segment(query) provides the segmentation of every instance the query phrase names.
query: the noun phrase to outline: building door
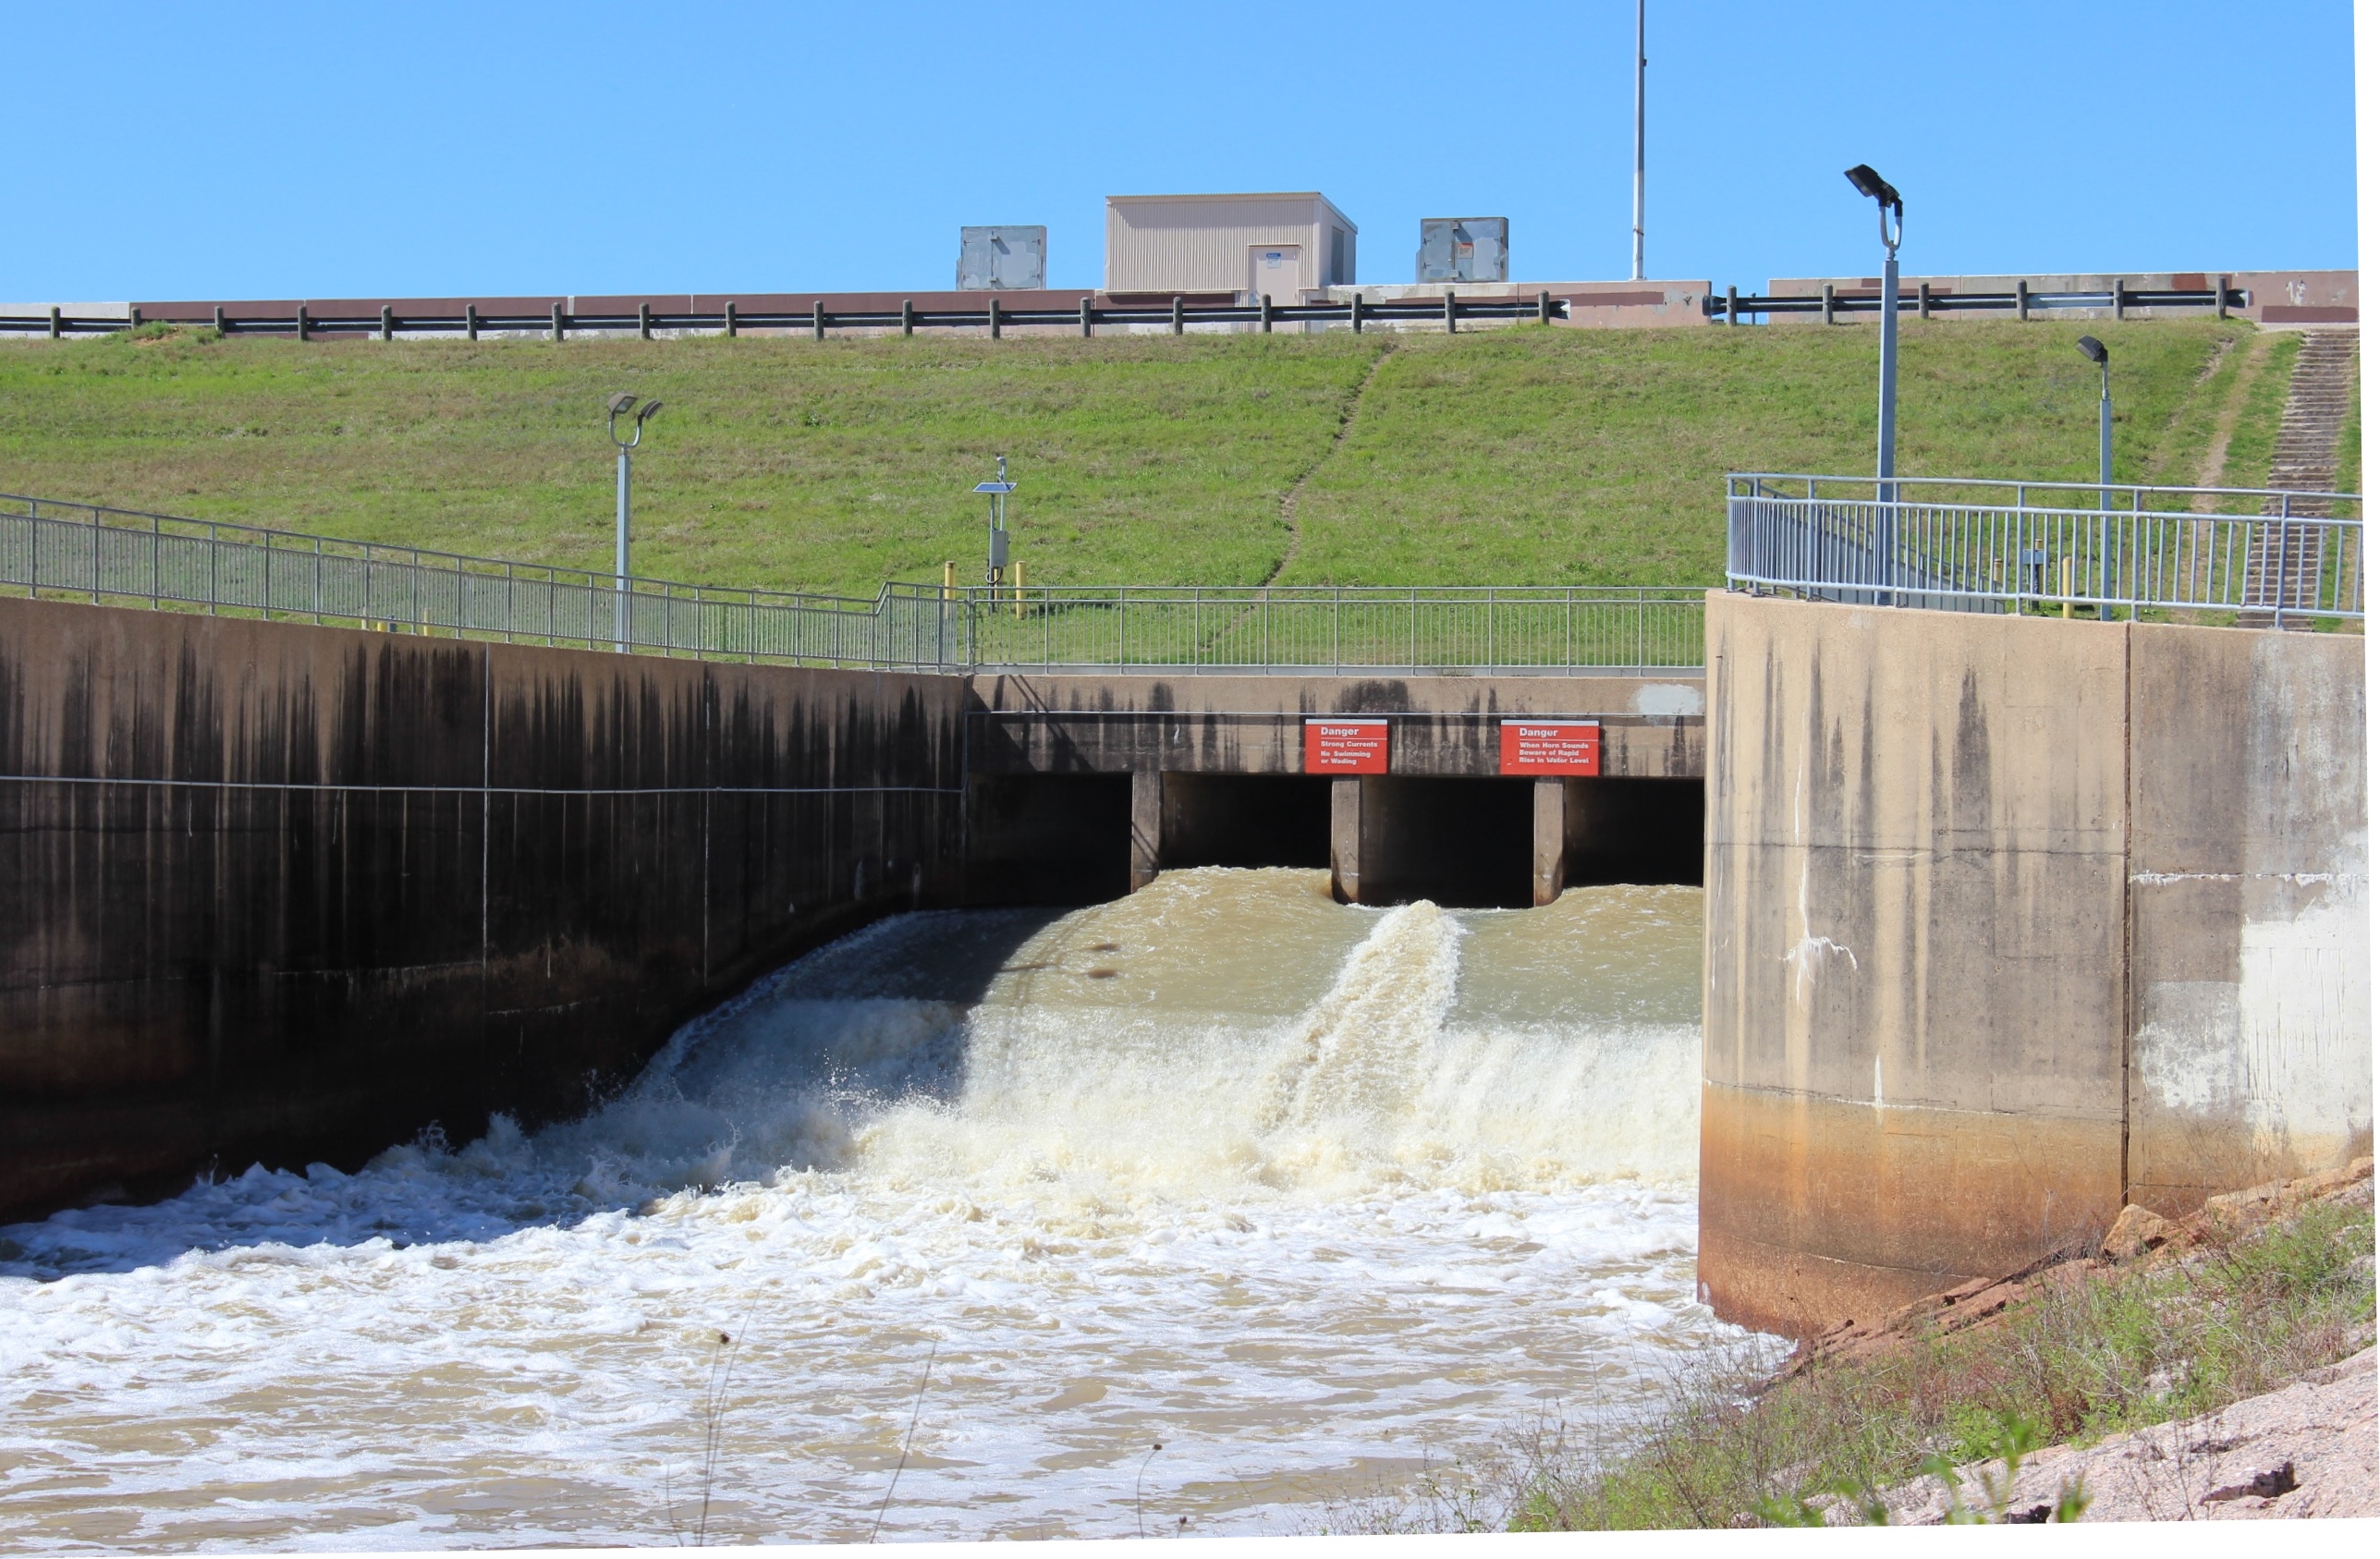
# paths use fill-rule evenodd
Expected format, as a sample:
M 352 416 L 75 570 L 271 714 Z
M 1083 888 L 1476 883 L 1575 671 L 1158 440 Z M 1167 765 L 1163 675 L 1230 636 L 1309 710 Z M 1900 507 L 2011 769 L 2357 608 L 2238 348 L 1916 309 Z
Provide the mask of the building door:
M 1296 244 L 1251 246 L 1249 253 L 1249 274 L 1248 301 L 1252 304 L 1264 296 L 1270 296 L 1277 306 L 1302 302 L 1301 246 Z

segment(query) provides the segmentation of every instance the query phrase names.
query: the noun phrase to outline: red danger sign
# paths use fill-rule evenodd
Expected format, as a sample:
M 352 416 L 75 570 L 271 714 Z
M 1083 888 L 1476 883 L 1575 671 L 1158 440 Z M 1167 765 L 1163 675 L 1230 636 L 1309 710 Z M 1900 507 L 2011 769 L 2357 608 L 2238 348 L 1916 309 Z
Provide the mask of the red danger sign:
M 1601 772 L 1601 732 L 1599 720 L 1532 720 L 1508 719 L 1502 721 L 1500 736 L 1500 772 L 1507 774 L 1599 775 Z
M 1304 769 L 1307 773 L 1384 774 L 1388 771 L 1388 722 L 1384 718 L 1307 719 L 1304 727 Z

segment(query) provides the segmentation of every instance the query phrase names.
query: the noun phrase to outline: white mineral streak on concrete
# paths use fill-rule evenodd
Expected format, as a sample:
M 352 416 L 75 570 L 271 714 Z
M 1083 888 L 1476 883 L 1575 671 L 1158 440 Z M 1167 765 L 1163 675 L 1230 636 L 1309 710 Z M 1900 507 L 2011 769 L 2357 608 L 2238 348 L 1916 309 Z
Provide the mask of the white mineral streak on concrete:
M 1703 715 L 1705 712 L 1705 690 L 1700 684 L 1682 682 L 1647 682 L 1640 687 L 1635 697 L 1635 712 L 1641 715 L 1667 717 Z
M 1849 947 L 1830 937 L 1812 933 L 1809 899 L 1812 852 L 1801 850 L 1797 905 L 1800 935 L 1782 957 L 1793 968 L 1796 1003 L 1806 1014 L 1816 979 L 1830 956 L 1838 956 L 1848 960 L 1855 972 L 1859 967 L 1858 956 Z M 1797 776 L 1795 816 L 1795 844 L 1802 845 L 1806 832 L 1804 808 L 1809 754 L 1804 751 L 1801 773 Z
M 2253 921 L 2242 927 L 2240 974 L 2240 1099 L 2258 1147 L 2317 1166 L 2344 1156 L 2355 1134 L 2372 1127 L 2369 1089 L 2354 1086 L 2368 1076 L 2371 1045 L 2368 905 L 2362 892 L 2334 891 L 2319 895 L 2290 920 Z
M 2259 1151 L 2287 1155 L 2310 1167 L 2340 1161 L 2373 1122 L 2368 1077 L 2371 1041 L 2370 922 L 2366 879 L 2360 873 L 2303 873 L 2232 879 L 2318 890 L 2287 918 L 2249 920 L 2241 925 L 2236 980 L 2158 981 L 2146 989 L 2135 1061 L 2149 1095 L 2166 1108 L 2243 1123 Z

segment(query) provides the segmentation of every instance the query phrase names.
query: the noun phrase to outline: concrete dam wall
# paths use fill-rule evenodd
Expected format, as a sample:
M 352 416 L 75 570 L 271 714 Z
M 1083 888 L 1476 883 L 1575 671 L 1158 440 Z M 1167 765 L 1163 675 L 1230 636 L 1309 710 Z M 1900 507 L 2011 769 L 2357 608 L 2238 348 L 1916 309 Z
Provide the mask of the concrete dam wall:
M 94 1196 L 173 1190 L 207 1163 L 350 1162 L 438 1122 L 461 1141 L 501 1108 L 535 1122 L 572 1114 L 640 1065 L 677 1023 L 808 946 L 886 911 L 957 896 L 962 850 L 961 688 L 956 679 L 697 663 L 10 599 L 0 600 L 0 1219 Z
M 95 1197 L 170 1191 L 204 1168 L 356 1163 L 436 1123 L 460 1142 L 500 1109 L 531 1124 L 576 1114 L 630 1076 L 678 1024 L 812 945 L 891 911 L 971 903 L 1080 905 L 1129 894 L 1166 865 L 1336 865 L 1346 898 L 1529 905 L 1572 881 L 1690 881 L 1701 871 L 1701 677 L 975 676 L 823 671 L 621 655 L 0 598 L 0 876 L 14 891 L 0 899 L 0 1220 Z M 1599 718 L 1603 772 L 1594 777 L 1514 777 L 1499 764 L 1499 723 L 1524 714 Z M 1306 771 L 1306 721 L 1344 713 L 1394 723 L 1381 772 L 1347 779 Z
M 1711 712 L 1700 1271 L 1709 1301 L 1727 1318 L 1802 1334 L 2096 1241 L 2128 1200 L 2175 1214 L 2220 1191 L 2343 1163 L 2373 1141 L 2362 639 L 2347 636 L 1897 611 L 1714 595 L 1707 609 Z

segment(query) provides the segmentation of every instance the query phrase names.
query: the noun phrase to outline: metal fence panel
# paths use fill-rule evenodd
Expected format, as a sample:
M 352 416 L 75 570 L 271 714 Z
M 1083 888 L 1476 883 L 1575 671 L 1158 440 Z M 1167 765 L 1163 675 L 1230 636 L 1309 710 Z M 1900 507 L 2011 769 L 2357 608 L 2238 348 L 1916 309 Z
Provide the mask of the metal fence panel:
M 2280 624 L 2293 618 L 2360 619 L 2363 615 L 2361 500 L 2357 494 L 2247 490 L 1907 480 L 1879 485 L 1875 479 L 1737 473 L 1727 480 L 1728 580 L 1739 588 L 1783 591 L 1816 597 L 1981 611 L 2081 607 L 2215 612 Z
M 610 576 L 0 494 L 0 587 L 105 602 L 448 635 L 711 658 L 832 665 L 957 670 L 979 667 L 1263 672 L 1378 670 L 1409 673 L 1699 667 L 1703 662 L 1701 591 L 1641 588 L 1105 587 L 885 585 L 873 601 L 632 579 L 623 591 Z

